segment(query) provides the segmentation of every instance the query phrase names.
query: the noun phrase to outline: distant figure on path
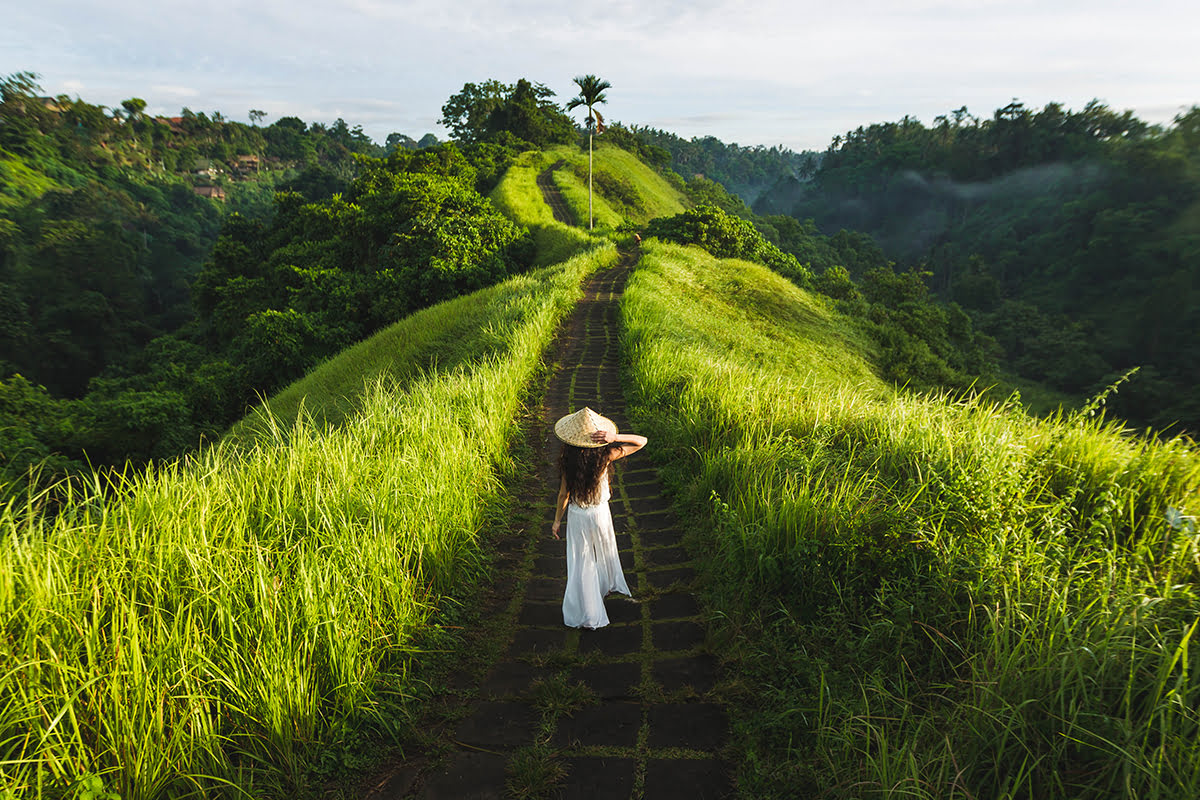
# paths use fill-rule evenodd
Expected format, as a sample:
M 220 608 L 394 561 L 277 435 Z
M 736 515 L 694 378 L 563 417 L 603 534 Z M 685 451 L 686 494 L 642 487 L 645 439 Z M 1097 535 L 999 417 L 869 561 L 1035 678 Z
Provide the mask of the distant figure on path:
M 564 624 L 570 627 L 600 628 L 610 624 L 603 601 L 606 594 L 614 591 L 631 596 L 621 568 L 608 501 L 611 495 L 608 475 L 612 462 L 636 452 L 645 446 L 647 438 L 634 434 L 618 434 L 616 424 L 586 407 L 563 417 L 555 425 L 555 434 L 563 443 L 560 464 L 561 475 L 551 535 L 558 539 L 563 513 L 567 515 L 566 543 L 567 549 L 567 583 L 563 603 Z

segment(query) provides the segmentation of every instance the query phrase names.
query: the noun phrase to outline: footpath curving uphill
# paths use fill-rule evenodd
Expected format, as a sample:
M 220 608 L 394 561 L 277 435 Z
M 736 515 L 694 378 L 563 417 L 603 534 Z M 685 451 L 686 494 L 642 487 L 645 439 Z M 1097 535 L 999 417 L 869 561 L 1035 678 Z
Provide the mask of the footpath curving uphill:
M 566 161 L 560 160 L 537 175 L 537 184 L 542 193 L 544 200 L 551 210 L 556 221 L 569 225 L 574 225 L 575 221 L 573 215 L 553 179 L 553 172 L 564 165 Z
M 611 594 L 606 603 L 611 625 L 596 631 L 568 629 L 563 624 L 561 606 L 566 577 L 565 541 L 550 537 L 559 447 L 552 430 L 554 419 L 587 405 L 612 418 L 623 431 L 630 428 L 621 389 L 617 313 L 623 287 L 638 253 L 624 252 L 618 265 L 595 274 L 552 348 L 552 370 L 538 417 L 530 423 L 527 443 L 534 459 L 507 534 L 499 538 L 498 575 L 481 622 L 481 641 L 506 632 L 492 664 L 463 672 L 451 681 L 449 713 L 436 758 L 413 760 L 376 785 L 370 797 L 434 800 L 519 797 L 688 799 L 725 797 L 731 793 L 729 766 L 721 756 L 728 740 L 728 717 L 714 691 L 718 682 L 718 660 L 708 652 L 701 610 L 693 590 L 697 572 L 680 542 L 683 531 L 663 497 L 660 483 L 644 452 L 620 462 L 612 481 L 612 509 L 622 563 L 634 600 Z

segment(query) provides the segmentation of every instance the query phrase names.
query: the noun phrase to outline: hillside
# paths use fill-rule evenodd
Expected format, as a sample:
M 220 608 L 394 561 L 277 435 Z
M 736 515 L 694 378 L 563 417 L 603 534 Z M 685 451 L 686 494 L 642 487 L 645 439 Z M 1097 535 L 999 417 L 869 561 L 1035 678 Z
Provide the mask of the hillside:
M 1192 440 L 1143 438 L 1102 416 L 1103 394 L 1077 412 L 1035 420 L 1014 400 L 994 404 L 969 388 L 987 349 L 965 314 L 932 302 L 922 278 L 875 262 L 869 237 L 825 237 L 803 225 L 781 228 L 789 245 L 827 260 L 816 270 L 715 204 L 689 208 L 679 184 L 616 147 L 596 149 L 596 232 L 554 221 L 536 182 L 549 169 L 578 223 L 586 217 L 585 150 L 557 145 L 519 152 L 488 141 L 365 160 L 350 193 L 318 202 L 284 198 L 276 222 L 231 224 L 209 269 L 207 314 L 232 330 L 252 301 L 269 322 L 242 349 L 273 367 L 277 350 L 321 342 L 277 381 L 278 390 L 219 441 L 184 458 L 57 488 L 0 508 L 0 657 L 0 791 L 67 798 L 97 787 L 131 798 L 361 794 L 358 774 L 402 741 L 403 771 L 437 786 L 448 750 L 464 779 L 532 798 L 586 783 L 588 763 L 610 758 L 612 796 L 722 784 L 734 759 L 738 797 L 1044 797 L 1188 797 L 1200 794 L 1198 647 L 1200 463 Z M 553 488 L 543 447 L 555 414 L 599 398 L 651 442 L 644 461 L 614 480 L 623 551 L 639 597 L 609 631 L 564 633 L 560 624 L 563 552 L 545 533 Z M 540 107 L 562 129 L 546 98 L 525 80 L 509 88 L 508 111 Z M 336 328 L 343 308 L 374 310 L 364 338 Z M 457 261 L 455 246 L 487 240 L 491 249 Z M 602 274 L 582 304 L 581 283 Z M 659 498 L 660 474 L 675 506 Z M 466 684 L 446 674 L 470 668 Z M 635 251 L 630 228 L 647 235 Z
M 1193 334 L 1200 319 L 1200 258 L 1195 221 L 1200 188 L 1200 108 L 1182 112 L 1170 126 L 1156 127 L 1096 102 L 1074 111 L 1052 103 L 1037 111 L 1015 101 L 987 118 L 977 118 L 960 109 L 927 126 L 912 118 L 866 126 L 836 138 L 810 181 L 785 180 L 757 200 L 756 211 L 814 220 L 820 231 L 836 237 L 842 228 L 871 235 L 890 261 L 929 273 L 930 284 L 943 301 L 957 303 L 969 312 L 976 326 L 996 340 L 1003 370 L 1079 397 L 1090 395 L 1133 366 L 1141 370 L 1110 400 L 1110 409 L 1138 425 L 1165 430 L 1200 429 L 1200 401 L 1194 376 L 1200 373 L 1200 340 Z
M 824 299 L 796 287 L 757 265 L 651 241 L 627 289 L 623 309 L 631 414 L 652 440 L 668 481 L 694 519 L 692 545 L 705 559 L 708 597 L 734 681 L 740 797 L 923 797 L 1029 797 L 1194 796 L 1200 788 L 1196 623 L 1200 557 L 1195 535 L 1200 493 L 1200 460 L 1190 439 L 1144 440 L 1088 411 L 1038 422 L 1011 404 L 895 391 L 875 377 L 884 354 Z
M 271 413 L 238 427 L 235 438 L 180 461 L 117 477 L 113 490 L 62 496 L 56 515 L 41 503 L 0 509 L 0 608 L 13 634 L 0 644 L 7 670 L 0 683 L 6 702 L 0 724 L 5 786 L 20 794 L 46 784 L 54 797 L 90 774 L 126 799 L 210 795 L 228 782 L 260 796 L 294 797 L 311 787 L 318 764 L 392 732 L 419 688 L 414 654 L 434 615 L 484 574 L 479 530 L 503 500 L 501 480 L 526 393 L 559 321 L 578 296 L 581 277 L 613 258 L 614 248 L 602 245 L 571 260 L 410 317 L 330 362 L 268 404 Z M 50 705 L 68 718 L 37 740 L 23 735 Z

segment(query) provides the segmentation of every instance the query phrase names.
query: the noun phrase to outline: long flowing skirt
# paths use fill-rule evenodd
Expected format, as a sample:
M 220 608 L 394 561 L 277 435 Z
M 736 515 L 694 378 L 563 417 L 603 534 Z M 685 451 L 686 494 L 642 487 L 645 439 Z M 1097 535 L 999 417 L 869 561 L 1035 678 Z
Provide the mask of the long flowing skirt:
M 567 584 L 562 606 L 565 626 L 597 628 L 610 624 L 603 602 L 604 595 L 614 591 L 631 596 L 621 568 L 610 509 L 606 501 L 590 507 L 580 507 L 570 503 L 567 508 L 566 533 L 567 557 Z

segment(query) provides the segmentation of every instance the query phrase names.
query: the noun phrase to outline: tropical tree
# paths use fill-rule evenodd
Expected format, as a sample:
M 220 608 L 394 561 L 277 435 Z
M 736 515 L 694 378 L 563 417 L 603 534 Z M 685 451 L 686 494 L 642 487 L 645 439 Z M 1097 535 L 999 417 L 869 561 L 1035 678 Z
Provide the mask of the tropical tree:
M 595 108 L 597 104 L 606 102 L 605 90 L 612 87 L 610 83 L 592 74 L 578 76 L 573 79 L 579 89 L 579 95 L 568 101 L 566 105 L 567 111 L 583 106 L 587 108 L 586 126 L 588 131 L 589 153 L 589 229 L 593 229 L 592 174 L 592 138 L 594 132 L 602 132 L 604 128 L 603 118 Z

